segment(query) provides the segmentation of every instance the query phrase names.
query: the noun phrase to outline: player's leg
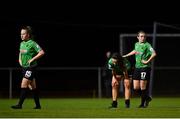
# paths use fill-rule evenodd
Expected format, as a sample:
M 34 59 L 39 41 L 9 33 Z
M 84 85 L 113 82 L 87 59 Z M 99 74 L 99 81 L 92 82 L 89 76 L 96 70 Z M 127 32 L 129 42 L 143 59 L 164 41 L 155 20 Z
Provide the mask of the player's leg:
M 140 97 L 142 96 L 142 92 L 140 88 L 140 80 L 135 80 L 134 78 L 133 83 L 134 93 L 137 97 L 141 96 Z M 139 108 L 144 107 L 144 104 L 140 103 Z
M 153 101 L 152 100 L 152 97 L 151 96 L 147 96 L 145 103 L 145 107 L 148 107 L 149 106 L 149 102 Z
M 141 105 L 140 103 L 139 108 L 143 108 L 144 106 L 144 104 L 142 104 L 142 92 L 140 84 L 140 82 L 142 78 L 142 69 L 140 68 L 135 68 L 133 75 L 133 81 L 134 95 L 138 96 L 139 97 L 140 95 L 141 99 Z
M 36 106 L 35 105 L 34 109 L 41 109 L 41 107 L 39 99 L 39 95 L 38 91 L 36 87 L 36 82 L 35 78 L 34 78 L 31 83 L 30 86 L 31 84 L 33 96 Z
M 145 103 L 145 107 L 148 107 L 150 101 L 151 103 L 152 99 L 152 98 L 149 94 L 149 81 L 148 79 L 146 88 L 147 92 L 146 91 L 147 95 Z
M 124 92 L 125 96 L 125 104 L 126 108 L 129 108 L 130 106 L 130 102 L 131 90 L 130 86 L 131 87 L 130 79 L 124 79 L 124 83 L 125 93 Z
M 27 95 L 29 88 L 28 90 L 28 85 L 32 82 L 26 78 L 23 78 L 21 84 L 21 91 L 19 101 L 17 105 L 11 106 L 13 109 L 21 109 L 24 101 Z
M 118 79 L 113 76 L 112 79 L 112 104 L 110 108 L 117 108 L 118 102 L 117 101 L 119 90 L 118 91 L 119 87 L 119 83 L 120 77 L 118 77 Z
M 134 92 L 133 90 L 134 96 L 138 96 L 138 98 L 141 94 L 140 85 L 140 69 L 136 68 L 135 69 L 133 73 L 132 80 L 133 78 L 133 88 Z
M 147 84 L 147 80 L 140 80 L 141 96 L 141 104 L 144 108 L 146 106 L 144 105 L 147 97 L 147 92 L 146 88 Z
M 146 94 L 145 107 L 148 107 L 149 103 L 152 99 L 152 98 L 149 93 L 149 87 L 150 79 L 150 75 L 151 69 L 149 68 L 145 68 L 145 71 L 147 75 L 146 76 L 147 83 L 146 84 Z

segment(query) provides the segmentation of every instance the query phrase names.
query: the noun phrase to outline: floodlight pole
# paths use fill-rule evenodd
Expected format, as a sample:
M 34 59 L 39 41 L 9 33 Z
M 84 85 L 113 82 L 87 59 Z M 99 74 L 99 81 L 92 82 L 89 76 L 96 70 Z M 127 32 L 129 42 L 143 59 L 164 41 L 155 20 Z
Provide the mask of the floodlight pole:
M 12 99 L 12 75 L 13 69 L 11 67 L 9 70 L 9 99 Z
M 102 80 L 101 75 L 101 68 L 99 66 L 98 71 L 98 98 L 102 98 L 102 88 L 101 83 L 102 82 L 101 78 Z M 93 95 L 94 95 L 94 94 L 93 93 Z
M 149 84 L 150 82 L 149 87 L 149 95 L 152 96 L 152 89 L 153 85 L 154 71 L 154 61 L 153 59 L 151 66 L 151 72 L 150 76 L 150 80 Z M 154 49 L 155 50 L 156 46 L 155 48 L 156 44 L 156 40 L 157 30 L 157 24 L 158 23 L 154 22 L 153 27 L 153 35 L 152 42 L 152 46 Z

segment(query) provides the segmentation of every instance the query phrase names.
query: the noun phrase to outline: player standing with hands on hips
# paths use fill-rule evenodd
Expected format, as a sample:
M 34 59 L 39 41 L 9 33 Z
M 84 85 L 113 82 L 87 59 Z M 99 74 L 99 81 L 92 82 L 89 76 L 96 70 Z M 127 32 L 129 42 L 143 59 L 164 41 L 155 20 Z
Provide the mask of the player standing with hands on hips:
M 21 83 L 21 90 L 20 97 L 19 101 L 17 105 L 11 106 L 11 108 L 16 109 L 22 109 L 22 106 L 25 99 L 29 90 L 30 89 L 33 93 L 34 100 L 36 105 L 34 108 L 35 109 L 41 109 L 41 105 L 40 104 L 38 92 L 36 88 L 36 83 L 35 76 L 37 64 L 37 60 L 43 56 L 45 54 L 43 50 L 34 40 L 32 36 L 32 30 L 30 26 L 26 26 L 21 29 L 21 37 L 22 41 L 20 44 L 19 60 L 19 64 L 20 64 L 22 68 L 22 72 L 23 76 Z
M 136 93 L 141 93 L 141 105 L 140 103 L 139 108 L 143 108 L 147 107 L 149 103 L 152 99 L 148 94 L 149 86 L 150 75 L 151 69 L 151 61 L 155 58 L 156 54 L 155 50 L 152 48 L 151 44 L 146 41 L 146 33 L 143 31 L 139 31 L 137 35 L 138 42 L 135 43 L 135 47 L 134 50 L 127 54 L 122 57 L 127 57 L 133 55 L 135 55 L 135 62 L 136 60 L 135 68 L 133 76 L 133 81 L 134 89 Z

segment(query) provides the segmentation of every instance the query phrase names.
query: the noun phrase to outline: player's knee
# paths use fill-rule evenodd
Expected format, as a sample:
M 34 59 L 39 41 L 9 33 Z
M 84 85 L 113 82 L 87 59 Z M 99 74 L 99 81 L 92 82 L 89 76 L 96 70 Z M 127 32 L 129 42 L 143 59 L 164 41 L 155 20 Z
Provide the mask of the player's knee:
M 130 83 L 131 82 L 127 81 L 125 82 L 124 83 L 124 87 L 128 89 L 130 88 Z
M 119 86 L 119 84 L 117 83 L 112 83 L 112 87 L 113 89 L 117 89 Z
M 133 89 L 135 90 L 139 90 L 141 88 L 138 86 L 134 86 Z

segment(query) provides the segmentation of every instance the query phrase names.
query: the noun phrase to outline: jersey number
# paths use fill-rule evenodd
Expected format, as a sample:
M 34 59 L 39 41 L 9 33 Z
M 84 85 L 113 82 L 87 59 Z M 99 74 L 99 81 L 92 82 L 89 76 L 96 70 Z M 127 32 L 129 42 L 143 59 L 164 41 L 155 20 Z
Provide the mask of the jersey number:
M 146 72 L 141 72 L 141 79 L 145 79 L 146 75 Z
M 32 72 L 33 71 L 26 71 L 25 76 L 26 77 L 30 78 L 29 77 L 31 76 Z

